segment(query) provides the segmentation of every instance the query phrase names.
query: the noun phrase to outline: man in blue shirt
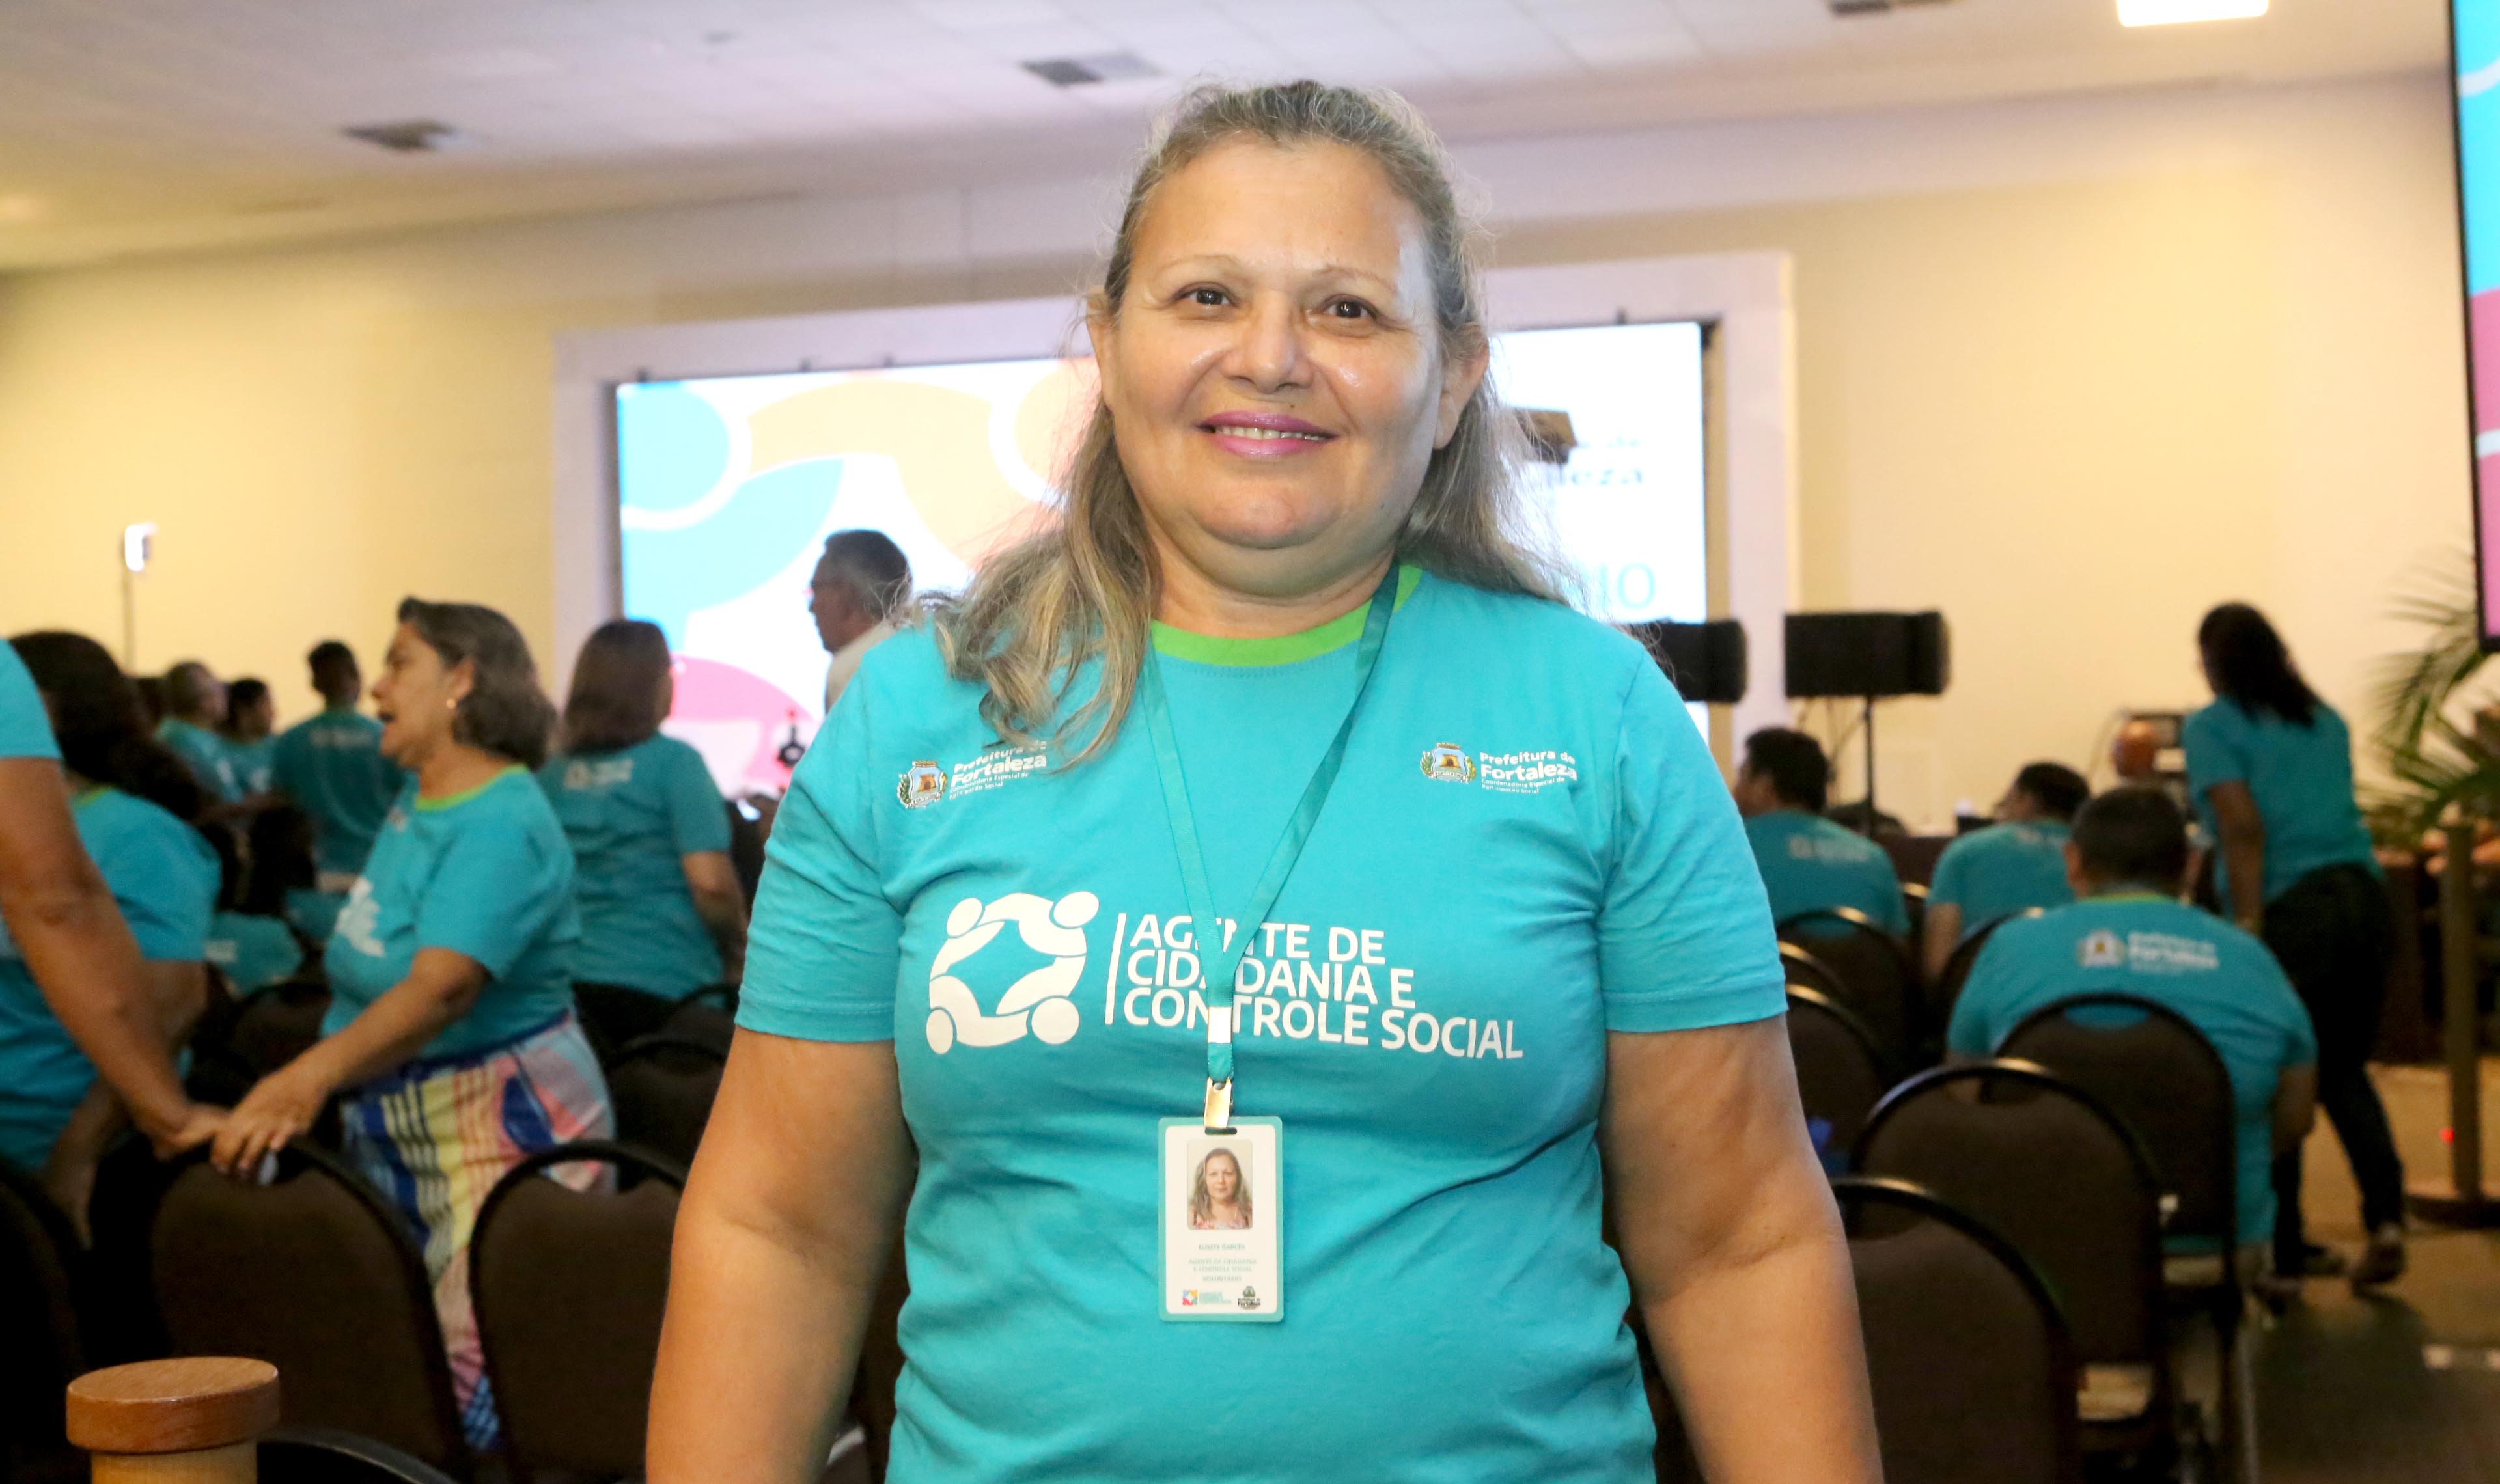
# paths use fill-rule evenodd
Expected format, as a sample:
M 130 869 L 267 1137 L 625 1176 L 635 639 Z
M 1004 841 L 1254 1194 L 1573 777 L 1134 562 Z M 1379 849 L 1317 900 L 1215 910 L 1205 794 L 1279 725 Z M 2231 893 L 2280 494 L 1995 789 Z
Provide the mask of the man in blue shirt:
M 1895 937 L 1906 937 L 1910 928 L 1899 879 L 1890 858 L 1878 844 L 1824 817 L 1831 770 L 1819 742 L 1803 732 L 1774 727 L 1751 735 L 1732 791 L 1776 921 L 1784 924 L 1800 914 L 1841 907 L 1854 908 Z
M 236 804 L 246 796 L 227 742 L 217 730 L 226 717 L 227 688 L 203 662 L 186 659 L 169 668 L 164 676 L 167 714 L 156 730 L 156 737 L 186 765 L 214 804 Z
M 356 709 L 363 684 L 355 657 L 345 643 L 331 639 L 316 645 L 308 656 L 312 687 L 324 698 L 324 710 L 281 734 L 272 751 L 272 785 L 314 820 L 318 905 L 289 906 L 299 925 L 321 940 L 365 865 L 378 832 L 406 780 L 405 772 L 379 754 L 380 723 Z
M 2128 786 L 2095 798 L 2079 812 L 2066 851 L 2077 904 L 2007 923 L 1990 938 L 1957 1002 L 1947 1033 L 1948 1049 L 1958 1058 L 1988 1058 L 2020 1021 L 2043 1006 L 2076 995 L 2116 992 L 2142 996 L 2176 1010 L 2209 1039 L 2229 1072 L 2237 1116 L 2237 1212 L 2240 1243 L 2262 1250 L 2273 1233 L 2276 1204 L 2270 1170 L 2277 1151 L 2297 1149 L 2314 1120 L 2318 1049 L 2307 1012 L 2268 949 L 2253 936 L 2180 901 L 2188 856 L 2185 817 L 2160 789 Z
M 2075 900 L 2067 878 L 2065 848 L 2074 815 L 2091 795 L 2089 782 L 2076 771 L 2056 762 L 2036 762 L 2023 768 L 1994 810 L 1995 823 L 1957 838 L 1940 856 L 1930 884 L 1924 930 L 1925 968 L 1932 980 L 1965 939 L 1993 922 L 2029 910 L 2062 906 Z

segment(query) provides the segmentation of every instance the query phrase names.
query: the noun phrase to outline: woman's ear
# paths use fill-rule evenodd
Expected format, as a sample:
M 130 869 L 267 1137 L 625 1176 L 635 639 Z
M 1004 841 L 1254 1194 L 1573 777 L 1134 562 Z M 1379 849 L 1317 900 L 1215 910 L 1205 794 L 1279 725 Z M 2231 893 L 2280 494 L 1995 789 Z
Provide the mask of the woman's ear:
M 1116 376 L 1116 322 L 1107 301 L 1098 291 L 1088 296 L 1085 324 L 1097 374 L 1098 394 L 1105 407 L 1113 406 Z
M 450 704 L 455 707 L 471 695 L 476 687 L 476 667 L 473 659 L 463 659 L 446 674 Z
M 1487 373 L 1489 365 L 1489 345 L 1481 329 L 1470 329 L 1446 361 L 1439 401 L 1434 448 L 1445 447 L 1454 437 L 1461 418 Z

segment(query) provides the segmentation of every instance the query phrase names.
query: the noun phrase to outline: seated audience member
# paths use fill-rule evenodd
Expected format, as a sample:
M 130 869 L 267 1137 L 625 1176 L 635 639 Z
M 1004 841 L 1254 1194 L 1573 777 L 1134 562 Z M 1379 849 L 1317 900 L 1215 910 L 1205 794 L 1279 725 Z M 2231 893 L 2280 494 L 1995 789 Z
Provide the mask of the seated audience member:
M 219 869 L 219 886 L 215 911 L 210 922 L 205 948 L 205 959 L 224 976 L 229 992 L 238 999 L 292 976 L 304 962 L 303 946 L 284 919 L 275 914 L 257 914 L 249 909 L 250 881 L 258 865 L 221 825 L 203 831 L 215 850 Z
M 252 814 L 245 846 L 249 862 L 240 911 L 257 917 L 274 917 L 283 920 L 302 940 L 317 951 L 327 940 L 344 899 L 318 891 L 314 827 L 309 815 L 291 805 L 279 802 Z
M 2255 937 L 2179 900 L 2189 856 L 2185 817 L 2161 789 L 2127 786 L 2096 797 L 2079 811 L 2066 851 L 2071 885 L 2081 901 L 2043 915 L 2007 922 L 1990 939 L 1957 1003 L 1946 1039 L 1955 1057 L 1987 1058 L 2025 1015 L 2055 1001 L 2079 994 L 2116 992 L 2139 995 L 2174 1009 L 2205 1035 L 2229 1072 L 2238 1115 L 2237 1213 L 2242 1247 L 2262 1253 L 2272 1238 L 2276 1205 L 2270 1169 L 2277 1150 L 2296 1149 L 2313 1122 L 2318 1050 L 2308 1015 L 2273 956 Z
M 1936 975 L 1963 939 L 1999 919 L 2031 909 L 2062 906 L 2075 900 L 2067 876 L 2064 851 L 2074 814 L 2091 795 L 2084 775 L 2061 764 L 2038 761 L 2023 769 L 1994 809 L 1994 824 L 1958 837 L 1941 853 L 1931 880 L 1924 928 L 1924 954 L 1928 975 Z
M 310 816 L 314 828 L 316 877 L 312 888 L 327 901 L 290 900 L 287 915 L 317 943 L 328 940 L 329 927 L 365 866 L 377 836 L 409 775 L 380 751 L 381 724 L 356 709 L 363 683 L 355 657 L 345 644 L 334 640 L 319 643 L 307 655 L 312 688 L 323 698 L 324 710 L 281 734 L 273 749 L 272 779 L 275 790 Z
M 48 631 L 18 636 L 12 643 L 50 714 L 80 841 L 103 877 L 138 947 L 165 1046 L 179 1045 L 205 1005 L 204 943 L 217 889 L 216 856 L 190 822 L 204 808 L 203 792 L 185 767 L 144 729 L 136 693 L 105 648 L 81 635 Z M 0 1158 L 39 1172 L 78 1217 L 97 1161 L 122 1122 L 122 1108 L 69 1033 L 53 1015 L 24 961 L 12 944 L 0 947 Z
M 275 709 L 269 686 L 258 677 L 241 677 L 228 684 L 226 715 L 218 730 L 239 786 L 247 798 L 268 793 L 272 782 Z
M 185 660 L 170 668 L 163 677 L 166 712 L 154 735 L 185 765 L 210 796 L 212 805 L 238 803 L 246 796 L 227 744 L 218 730 L 227 715 L 227 688 L 201 661 Z
M 679 1002 L 701 988 L 735 979 L 743 949 L 745 900 L 729 854 L 731 836 L 723 801 L 699 752 L 658 730 L 673 705 L 672 659 L 662 630 L 647 622 L 615 619 L 594 632 L 579 654 L 564 713 L 563 749 L 541 770 L 540 781 L 573 847 L 582 937 L 575 956 L 575 993 L 584 1021 L 613 1047 L 660 1028 Z
M 1856 908 L 1891 934 L 1906 936 L 1910 926 L 1897 874 L 1883 847 L 1825 817 L 1830 769 L 1820 742 L 1802 732 L 1773 727 L 1751 735 L 1733 791 L 1776 921 L 1784 923 L 1802 913 L 1838 907 Z
M 832 658 L 825 688 L 825 708 L 828 715 L 868 651 L 895 632 L 893 622 L 912 597 L 912 576 L 905 556 L 890 538 L 872 529 L 840 530 L 829 537 L 811 580 L 809 609 L 823 644 Z

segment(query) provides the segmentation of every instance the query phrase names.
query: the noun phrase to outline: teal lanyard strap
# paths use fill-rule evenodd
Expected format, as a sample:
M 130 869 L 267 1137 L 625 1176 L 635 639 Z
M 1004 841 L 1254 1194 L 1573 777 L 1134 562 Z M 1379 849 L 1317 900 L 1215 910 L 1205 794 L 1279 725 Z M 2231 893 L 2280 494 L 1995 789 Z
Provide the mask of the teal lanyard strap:
M 1235 973 L 1250 940 L 1260 930 L 1308 841 L 1343 763 L 1353 726 L 1376 666 L 1396 602 L 1398 573 L 1394 564 L 1370 600 L 1357 654 L 1354 696 L 1328 749 L 1316 767 L 1250 899 L 1228 929 L 1216 912 L 1156 652 L 1150 645 L 1140 672 L 1140 699 L 1152 738 L 1166 805 L 1201 965 L 1202 997 L 1208 1011 L 1206 1127 L 1216 1129 L 1230 1125 L 1234 1062 L 1234 997 Z

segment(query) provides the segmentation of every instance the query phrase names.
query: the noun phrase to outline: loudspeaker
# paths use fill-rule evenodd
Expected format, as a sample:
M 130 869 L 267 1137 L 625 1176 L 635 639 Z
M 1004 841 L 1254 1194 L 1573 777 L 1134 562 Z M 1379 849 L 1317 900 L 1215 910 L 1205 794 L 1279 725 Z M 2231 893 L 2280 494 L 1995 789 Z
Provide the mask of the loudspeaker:
M 1949 681 L 1949 635 L 1941 612 L 1846 612 L 1789 614 L 1786 620 L 1786 692 L 1792 698 L 1850 697 L 1859 698 L 1943 694 Z
M 1628 626 L 1627 631 L 1641 642 L 1687 702 L 1729 704 L 1742 700 L 1748 687 L 1748 646 L 1742 623 L 1728 619 L 1697 623 L 1655 622 Z

